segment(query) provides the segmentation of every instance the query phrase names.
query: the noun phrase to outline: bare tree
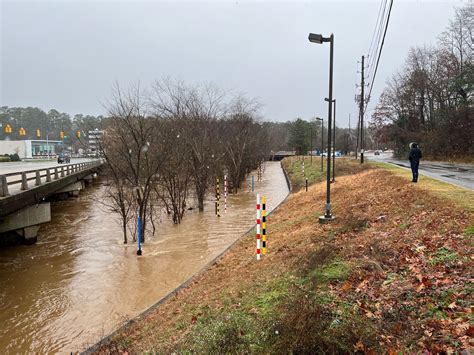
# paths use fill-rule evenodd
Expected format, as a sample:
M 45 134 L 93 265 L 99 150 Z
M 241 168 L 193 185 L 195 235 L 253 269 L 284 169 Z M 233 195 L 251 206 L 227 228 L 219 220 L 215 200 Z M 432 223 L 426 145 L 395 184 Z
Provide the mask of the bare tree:
M 229 116 L 222 126 L 224 140 L 223 145 L 225 147 L 226 159 L 225 161 L 229 171 L 230 182 L 235 193 L 239 187 L 247 172 L 256 167 L 265 154 L 261 154 L 266 148 L 261 144 L 266 141 L 261 135 L 262 131 L 261 126 L 256 123 L 256 117 L 259 107 L 259 103 L 254 100 L 249 100 L 242 96 L 238 96 L 233 100 Z
M 204 202 L 211 179 L 215 175 L 216 169 L 223 157 L 220 147 L 220 142 L 216 128 L 218 119 L 224 116 L 225 110 L 224 100 L 225 94 L 212 85 L 203 85 L 194 87 L 185 85 L 181 82 L 165 79 L 160 81 L 156 81 L 153 86 L 152 106 L 157 116 L 172 119 L 176 122 L 183 121 L 182 129 L 183 139 L 187 144 L 190 154 L 190 162 L 192 179 L 194 184 L 199 211 L 204 211 Z
M 191 156 L 183 135 L 182 121 L 170 120 L 162 128 L 166 133 L 167 138 L 173 146 L 173 150 L 169 155 L 169 159 L 162 169 L 160 178 L 157 185 L 155 185 L 155 191 L 157 195 L 164 203 L 167 213 L 172 215 L 173 224 L 180 224 L 186 209 L 189 186 L 191 185 L 191 175 L 192 169 L 189 163 Z
M 117 178 L 113 179 L 117 187 L 122 183 L 133 192 L 137 207 L 137 214 L 142 220 L 140 233 L 143 243 L 145 239 L 146 224 L 149 219 L 149 199 L 160 170 L 167 158 L 170 148 L 162 137 L 160 127 L 160 120 L 148 115 L 144 93 L 138 84 L 124 92 L 116 83 L 114 88 L 112 98 L 108 106 L 109 115 L 106 132 L 104 139 L 102 153 L 108 163 L 116 173 Z

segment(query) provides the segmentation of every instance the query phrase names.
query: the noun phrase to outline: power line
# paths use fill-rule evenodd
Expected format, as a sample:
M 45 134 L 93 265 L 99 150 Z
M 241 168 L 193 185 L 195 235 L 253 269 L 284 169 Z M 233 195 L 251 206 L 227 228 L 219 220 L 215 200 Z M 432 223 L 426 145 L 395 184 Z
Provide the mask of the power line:
M 369 79 L 373 76 L 374 70 L 374 65 L 377 52 L 380 50 L 381 40 L 383 29 L 387 21 L 385 17 L 387 4 L 387 0 L 382 1 L 383 5 L 383 9 L 380 17 L 380 21 L 378 22 L 376 27 L 377 29 L 376 39 L 374 43 L 376 47 L 372 47 L 372 51 L 369 50 L 368 57 L 369 61 L 368 62 L 368 67 L 369 69 L 367 77 L 369 82 L 373 81 Z
M 393 0 L 391 0 L 386 23 L 385 24 L 385 28 L 382 40 L 380 47 L 375 68 L 372 79 L 370 83 L 369 95 L 366 97 L 368 97 L 368 101 L 370 100 L 371 94 L 374 84 L 375 79 L 377 72 L 382 51 L 387 31 L 391 13 L 393 2 Z M 365 111 L 364 109 L 364 113 L 365 115 Z
M 380 41 L 381 33 L 383 27 L 385 15 L 387 0 L 381 0 L 380 7 L 379 5 L 379 10 L 376 23 L 374 29 L 371 42 L 368 53 L 367 53 L 369 61 L 367 66 L 370 67 L 374 64 L 369 62 L 374 60 L 372 59 L 377 51 L 380 45 Z M 381 9 L 383 4 L 383 10 Z
M 377 18 L 372 37 L 371 42 L 369 49 L 368 54 L 370 54 L 372 49 L 372 45 L 374 44 L 375 35 L 376 33 L 377 27 L 380 17 L 383 1 L 384 0 L 382 0 L 380 4 Z

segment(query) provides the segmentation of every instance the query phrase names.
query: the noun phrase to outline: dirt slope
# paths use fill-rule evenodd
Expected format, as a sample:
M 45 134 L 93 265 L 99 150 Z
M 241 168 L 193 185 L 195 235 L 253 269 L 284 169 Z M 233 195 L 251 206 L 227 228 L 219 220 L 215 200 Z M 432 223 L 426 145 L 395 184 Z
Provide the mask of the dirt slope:
M 122 331 L 100 349 L 101 353 L 124 351 L 132 352 L 155 351 L 161 353 L 176 351 L 251 353 L 278 353 L 282 352 L 321 353 L 349 352 L 384 353 L 400 350 L 438 352 L 468 349 L 473 346 L 472 303 L 473 259 L 472 242 L 474 214 L 384 169 L 370 169 L 353 175 L 339 177 L 333 187 L 333 211 L 337 218 L 332 224 L 321 225 L 316 222 L 324 207 L 325 183 L 313 184 L 307 193 L 303 190 L 291 195 L 287 202 L 268 219 L 269 243 L 268 253 L 260 262 L 256 261 L 254 235 L 245 236 L 220 260 L 190 285 L 150 314 Z

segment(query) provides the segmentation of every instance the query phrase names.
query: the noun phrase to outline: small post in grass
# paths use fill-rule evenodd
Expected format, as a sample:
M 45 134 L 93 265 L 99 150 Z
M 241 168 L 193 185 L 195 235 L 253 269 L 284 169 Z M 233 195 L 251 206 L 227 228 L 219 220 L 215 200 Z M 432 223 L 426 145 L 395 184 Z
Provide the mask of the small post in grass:
M 267 246 L 266 233 L 266 197 L 264 196 L 262 196 L 262 254 L 265 255 L 266 253 Z
M 260 202 L 260 194 L 257 193 L 256 200 L 256 250 L 257 260 L 260 260 L 261 256 L 260 241 L 260 229 L 261 225 L 260 224 L 260 213 L 261 209 Z

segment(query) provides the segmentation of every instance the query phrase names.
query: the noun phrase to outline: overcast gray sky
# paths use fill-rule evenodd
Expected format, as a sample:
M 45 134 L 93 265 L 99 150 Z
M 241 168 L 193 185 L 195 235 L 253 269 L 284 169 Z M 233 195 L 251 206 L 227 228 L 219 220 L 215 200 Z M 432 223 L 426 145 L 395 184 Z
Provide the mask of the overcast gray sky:
M 323 100 L 328 90 L 329 45 L 310 44 L 307 39 L 309 32 L 335 35 L 335 72 L 334 97 L 338 100 L 337 117 L 340 125 L 347 126 L 350 113 L 352 127 L 356 122 L 357 109 L 354 99 L 356 81 L 360 81 L 360 57 L 368 52 L 381 0 L 359 1 L 354 0 L 334 1 L 157 1 L 0 1 L 1 58 L 0 106 L 36 106 L 46 110 L 53 108 L 73 115 L 79 113 L 96 115 L 105 113 L 101 103 L 109 97 L 113 83 L 117 81 L 123 86 L 139 80 L 143 85 L 162 77 L 172 77 L 192 83 L 210 81 L 223 89 L 246 93 L 249 97 L 257 97 L 263 105 L 261 113 L 266 120 L 284 121 L 300 117 L 307 119 L 316 116 L 327 117 L 327 107 Z M 466 4 L 461 0 L 429 1 L 394 0 L 389 28 L 369 109 L 374 106 L 387 78 L 402 65 L 411 46 L 434 45 L 454 13 L 454 7 Z

